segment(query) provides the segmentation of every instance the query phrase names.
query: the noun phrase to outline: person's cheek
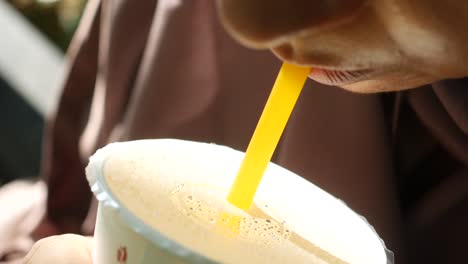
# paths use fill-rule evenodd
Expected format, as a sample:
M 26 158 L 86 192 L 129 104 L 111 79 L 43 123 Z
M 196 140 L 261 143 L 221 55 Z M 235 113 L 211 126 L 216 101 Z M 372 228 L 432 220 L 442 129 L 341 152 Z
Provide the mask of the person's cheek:
M 318 30 L 323 27 L 343 21 L 357 13 L 359 9 L 365 1 L 361 0 L 323 0 L 319 1 L 303 0 L 217 0 L 219 14 L 222 21 L 227 30 L 238 40 L 245 45 L 256 48 L 270 48 L 275 46 L 288 39 L 288 37 L 300 32 Z

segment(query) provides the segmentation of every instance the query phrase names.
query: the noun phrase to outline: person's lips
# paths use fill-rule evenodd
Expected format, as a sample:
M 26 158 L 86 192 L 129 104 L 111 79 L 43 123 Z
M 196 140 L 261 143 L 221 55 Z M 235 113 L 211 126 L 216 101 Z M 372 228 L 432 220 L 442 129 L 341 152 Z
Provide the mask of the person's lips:
M 369 70 L 333 70 L 316 68 L 312 68 L 312 69 L 309 75 L 310 78 L 318 82 L 326 85 L 339 86 L 346 85 L 354 83 L 368 79 L 369 75 L 371 71 Z

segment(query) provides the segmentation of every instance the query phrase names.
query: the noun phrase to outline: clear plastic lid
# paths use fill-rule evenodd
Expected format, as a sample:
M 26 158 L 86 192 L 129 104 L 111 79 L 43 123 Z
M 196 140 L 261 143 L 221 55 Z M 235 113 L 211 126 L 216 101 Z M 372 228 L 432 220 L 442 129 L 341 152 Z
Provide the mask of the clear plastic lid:
M 133 214 L 115 197 L 106 183 L 104 175 L 104 167 L 107 159 L 111 153 L 129 143 L 121 142 L 123 143 L 113 143 L 98 151 L 90 158 L 90 162 L 86 168 L 86 175 L 92 191 L 99 202 L 101 206 L 115 210 L 118 217 L 132 230 L 152 243 L 170 254 L 178 257 L 182 260 L 188 263 L 218 263 L 189 249 L 169 238 L 148 225 L 142 220 Z M 380 239 L 383 248 L 384 248 L 387 258 L 387 264 L 394 264 L 394 256 L 392 252 L 386 248 L 382 239 Z M 374 228 L 367 222 L 365 218 L 361 217 L 378 238 L 379 237 Z

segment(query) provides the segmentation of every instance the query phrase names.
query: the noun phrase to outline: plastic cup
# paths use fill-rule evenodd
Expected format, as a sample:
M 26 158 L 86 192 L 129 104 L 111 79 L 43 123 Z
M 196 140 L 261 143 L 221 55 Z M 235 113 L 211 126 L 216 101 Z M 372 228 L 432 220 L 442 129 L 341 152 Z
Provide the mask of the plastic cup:
M 181 185 L 190 181 L 190 184 L 216 186 L 228 192 L 245 153 L 219 145 L 169 139 L 158 139 L 116 143 L 111 144 L 96 152 L 90 159 L 86 172 L 91 188 L 99 203 L 94 237 L 93 264 L 123 263 L 128 264 L 140 263 L 144 264 L 157 263 L 260 263 L 256 257 L 255 242 L 248 247 L 252 254 L 245 254 L 245 259 L 234 261 L 223 258 L 227 255 L 235 255 L 238 248 L 230 248 L 228 243 L 217 249 L 209 250 L 203 247 L 210 242 L 210 234 L 197 233 L 190 229 L 186 232 L 193 232 L 193 242 L 182 241 L 163 230 L 156 230 L 148 219 L 144 219 L 138 215 L 141 211 L 128 207 L 126 201 L 120 199 L 106 181 L 105 173 L 113 173 L 107 162 L 111 159 L 132 165 L 129 157 L 150 159 L 151 168 L 145 169 L 149 179 L 157 181 L 177 180 Z M 290 230 L 298 234 L 313 246 L 310 252 L 319 254 L 317 263 L 329 263 L 384 264 L 393 263 L 393 256 L 385 247 L 382 241 L 370 225 L 338 199 L 297 175 L 270 162 L 255 197 L 254 204 L 258 206 L 268 205 L 277 217 L 285 222 Z M 278 254 L 277 263 L 291 263 L 287 255 L 275 251 L 271 254 Z M 161 172 L 154 171 L 154 167 L 164 171 L 164 178 L 160 178 Z M 181 225 L 177 232 L 184 232 L 186 225 Z M 159 208 L 146 208 L 155 212 L 157 217 Z M 169 179 L 171 174 L 178 175 L 173 179 Z M 182 220 L 173 218 L 174 223 Z M 127 188 L 135 188 L 134 184 Z M 327 254 L 333 255 L 331 259 Z

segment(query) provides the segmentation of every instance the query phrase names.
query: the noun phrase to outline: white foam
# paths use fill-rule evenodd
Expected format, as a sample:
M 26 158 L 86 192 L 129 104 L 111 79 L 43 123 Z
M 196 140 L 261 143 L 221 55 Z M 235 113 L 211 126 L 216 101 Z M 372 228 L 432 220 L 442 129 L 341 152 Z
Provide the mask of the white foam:
M 151 140 L 126 143 L 119 143 L 118 147 L 114 146 L 105 166 L 105 174 L 108 185 L 118 199 L 135 214 L 149 225 L 188 248 L 219 262 L 228 263 L 344 263 L 374 264 L 386 263 L 385 251 L 378 237 L 366 223 L 338 200 L 294 174 L 275 165 L 269 166 L 254 201 L 256 210 L 246 212 L 232 206 L 225 200 L 232 182 L 236 175 L 243 154 L 228 148 L 215 145 L 175 140 Z

